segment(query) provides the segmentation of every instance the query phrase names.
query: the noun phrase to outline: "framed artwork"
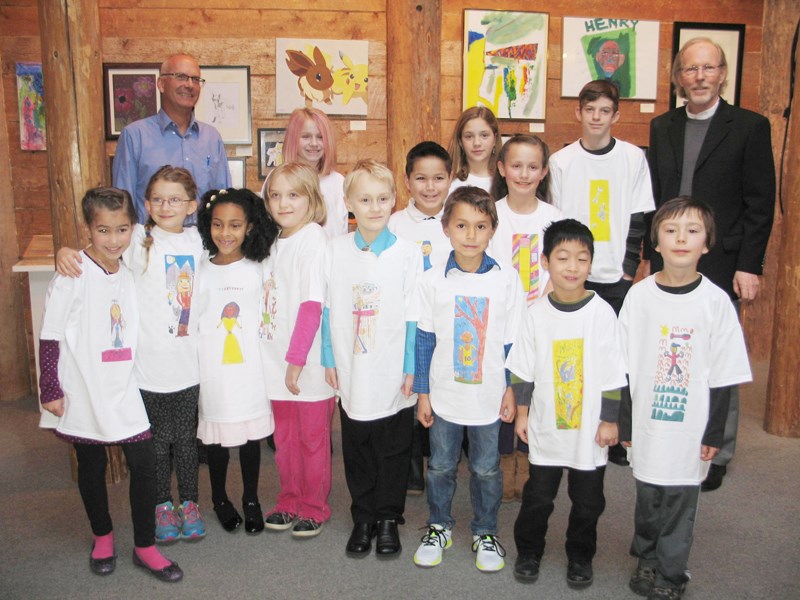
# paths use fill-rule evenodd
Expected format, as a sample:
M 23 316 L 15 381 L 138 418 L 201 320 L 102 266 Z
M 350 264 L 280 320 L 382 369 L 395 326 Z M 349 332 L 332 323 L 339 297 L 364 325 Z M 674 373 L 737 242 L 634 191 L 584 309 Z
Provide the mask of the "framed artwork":
M 549 18 L 547 13 L 476 10 L 464 10 L 463 109 L 479 105 L 489 107 L 498 118 L 516 120 L 540 120 L 545 118 L 547 42 Z
M 278 166 L 283 163 L 283 156 L 282 151 L 285 129 L 266 128 L 258 129 L 258 142 L 259 178 L 264 179 Z
M 156 63 L 125 64 L 103 63 L 103 78 L 106 120 L 106 139 L 117 139 L 125 126 L 140 119 L 155 115 L 161 108 L 160 95 L 157 86 L 160 65 Z
M 655 100 L 657 94 L 659 22 L 655 21 L 593 17 L 563 17 L 562 83 L 561 97 L 578 97 L 583 86 L 590 81 L 601 79 L 608 80 L 619 89 L 621 99 Z
M 368 116 L 368 52 L 369 46 L 368 41 L 296 39 L 277 38 L 276 43 L 276 113 L 287 114 L 298 108 L 313 107 L 331 115 Z
M 18 108 L 20 131 L 20 145 L 22 150 L 35 151 L 46 150 L 46 137 L 43 80 L 42 67 L 41 63 L 16 63 L 16 69 Z
M 218 130 L 225 144 L 252 144 L 250 81 L 250 66 L 201 66 L 201 74 L 205 81 L 195 108 L 195 119 L 214 126 Z
M 228 157 L 227 159 L 230 172 L 231 175 L 232 187 L 239 189 L 246 188 L 246 157 Z
M 725 53 L 727 64 L 727 78 L 728 84 L 721 97 L 730 104 L 738 106 L 740 101 L 745 30 L 745 24 L 704 23 L 686 22 L 675 22 L 673 32 L 673 43 L 672 56 L 673 60 L 682 46 L 691 39 L 697 37 L 707 37 L 720 45 Z M 671 86 L 672 94 L 671 104 L 673 108 L 686 103 L 685 99 L 678 97 L 673 86 Z

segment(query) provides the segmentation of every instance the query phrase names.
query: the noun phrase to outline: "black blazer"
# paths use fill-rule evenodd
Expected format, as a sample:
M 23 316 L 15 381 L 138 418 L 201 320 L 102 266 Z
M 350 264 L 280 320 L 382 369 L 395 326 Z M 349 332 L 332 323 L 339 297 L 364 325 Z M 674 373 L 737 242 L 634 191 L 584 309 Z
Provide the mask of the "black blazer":
M 774 214 L 775 190 L 775 174 L 769 121 L 757 113 L 729 105 L 722 99 L 713 117 L 699 154 L 693 179 L 692 196 L 705 201 L 715 210 L 716 244 L 700 261 L 698 270 L 733 297 L 733 278 L 736 271 L 761 274 Z M 680 107 L 652 120 L 648 156 L 655 202 L 657 208 L 670 199 L 678 196 L 682 174 L 686 110 Z M 660 255 L 652 249 L 646 236 L 644 257 L 653 259 L 652 272 L 660 270 L 663 264 Z

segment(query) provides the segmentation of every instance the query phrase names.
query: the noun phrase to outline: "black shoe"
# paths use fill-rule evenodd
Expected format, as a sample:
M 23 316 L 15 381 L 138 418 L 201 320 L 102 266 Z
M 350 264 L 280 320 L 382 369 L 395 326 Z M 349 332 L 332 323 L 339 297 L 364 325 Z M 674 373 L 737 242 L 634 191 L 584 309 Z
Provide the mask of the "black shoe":
M 575 561 L 569 560 L 566 578 L 569 587 L 575 589 L 582 589 L 590 586 L 593 582 L 593 573 L 591 561 Z
M 630 464 L 627 457 L 627 452 L 625 448 L 620 444 L 615 445 L 610 447 L 608 454 L 608 461 L 620 466 L 629 466 Z
M 701 484 L 701 491 L 706 492 L 716 490 L 721 486 L 727 471 L 727 467 L 725 466 L 717 465 L 712 463 L 706 478 Z
M 361 558 L 367 555 L 371 550 L 371 542 L 372 538 L 375 534 L 375 527 L 373 523 L 356 523 L 354 526 L 346 546 L 346 555 L 353 558 Z
M 95 574 L 103 576 L 108 575 L 114 572 L 116 565 L 116 556 L 115 554 L 110 557 L 98 559 L 93 558 L 90 552 L 90 570 Z M 94 544 L 93 542 L 91 551 L 93 552 L 94 548 Z
M 265 527 L 263 515 L 261 508 L 260 503 L 256 501 L 243 503 L 243 510 L 245 518 L 244 524 L 245 526 L 245 532 L 249 534 L 257 534 L 262 532 Z
M 133 556 L 133 563 L 137 566 L 149 571 L 153 576 L 162 581 L 167 582 L 179 582 L 183 577 L 183 572 L 176 562 L 170 562 L 170 564 L 162 569 L 153 569 L 147 566 L 138 556 L 134 549 Z
M 376 545 L 376 555 L 381 558 L 388 558 L 397 556 L 401 550 L 401 544 L 396 520 L 381 520 L 377 522 Z
M 514 576 L 519 582 L 526 583 L 533 583 L 538 580 L 540 567 L 540 560 L 533 556 L 518 556 L 515 562 L 513 572 Z
M 225 500 L 214 504 L 214 510 L 223 528 L 229 532 L 234 532 L 243 522 L 241 517 L 229 500 Z

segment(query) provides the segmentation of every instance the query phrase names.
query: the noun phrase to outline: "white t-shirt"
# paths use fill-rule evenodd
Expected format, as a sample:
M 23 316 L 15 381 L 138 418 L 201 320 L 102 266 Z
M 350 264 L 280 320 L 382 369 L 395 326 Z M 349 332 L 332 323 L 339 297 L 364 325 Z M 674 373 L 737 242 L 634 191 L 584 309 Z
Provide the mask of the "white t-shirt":
M 320 189 L 326 205 L 327 218 L 324 228 L 329 240 L 348 233 L 348 212 L 344 200 L 344 176 L 335 171 L 331 171 L 327 176 L 320 176 Z
M 583 149 L 579 140 L 551 155 L 549 163 L 551 182 L 550 190 L 553 204 L 561 210 L 565 216 L 579 220 L 591 229 L 594 239 L 594 257 L 589 281 L 604 283 L 615 283 L 622 278 L 626 244 L 632 214 L 649 212 L 655 210 L 649 170 L 644 152 L 636 146 L 618 139 L 611 151 L 602 155 L 593 154 Z
M 59 344 L 58 379 L 65 398 L 64 414 L 57 422 L 56 429 L 66 435 L 105 442 L 124 440 L 148 430 L 149 422 L 134 374 L 134 358 L 138 341 L 139 315 L 133 277 L 129 269 L 121 264 L 118 273 L 108 274 L 83 252 L 81 252 L 83 275 L 77 279 L 55 275 L 48 289 L 40 336 L 41 340 L 57 340 Z M 43 420 L 42 426 L 52 426 L 53 420 Z
M 273 279 L 267 279 L 264 317 L 261 324 L 263 349 L 265 354 L 266 377 L 269 384 L 270 400 L 316 401 L 334 397 L 334 390 L 325 383 L 325 373 L 320 361 L 321 351 L 320 332 L 318 328 L 298 382 L 301 392 L 299 396 L 294 395 L 285 387 L 285 375 L 288 364 L 285 359 L 295 325 L 300 305 L 309 301 L 323 303 L 324 297 L 322 270 L 327 238 L 322 228 L 315 223 L 310 223 L 288 238 L 280 238 L 275 242 L 270 257 L 273 268 Z
M 199 416 L 201 420 L 222 423 L 235 423 L 271 415 L 271 406 L 268 399 L 259 330 L 264 310 L 264 282 L 272 271 L 268 260 L 263 263 L 243 259 L 228 265 L 216 265 L 207 260 L 202 266 L 203 276 L 198 287 L 196 304 L 198 315 L 200 381 Z
M 200 379 L 197 358 L 197 325 L 193 302 L 199 268 L 204 253 L 201 236 L 195 227 L 187 227 L 180 233 L 170 233 L 155 225 L 151 231 L 153 242 L 148 253 L 142 244 L 145 238 L 144 227 L 136 224 L 130 245 L 122 258 L 133 272 L 140 311 L 139 351 L 135 361 L 135 373 L 140 388 L 151 392 L 164 393 L 179 391 L 198 384 Z
M 583 470 L 590 470 L 606 464 L 608 448 L 602 448 L 594 441 L 600 421 L 603 391 L 618 389 L 627 383 L 617 332 L 616 316 L 610 306 L 595 293 L 587 304 L 574 312 L 566 312 L 555 308 L 547 297 L 540 298 L 529 308 L 516 341 L 505 365 L 521 379 L 536 383 L 528 420 L 529 460 L 535 465 L 568 467 Z
M 709 471 L 709 462 L 700 460 L 701 444 L 709 416 L 709 389 L 739 384 L 752 380 L 743 334 L 734 308 L 727 294 L 705 277 L 696 289 L 686 294 L 672 294 L 658 288 L 653 275 L 632 287 L 627 295 L 619 317 L 621 345 L 630 376 L 632 399 L 632 446 L 629 453 L 635 479 L 657 485 L 700 485 Z
M 467 176 L 466 180 L 461 180 L 456 177 L 452 179 L 449 190 L 448 196 L 456 189 L 466 186 L 473 186 L 481 188 L 490 193 L 493 177 L 491 176 L 478 176 L 470 173 Z
M 535 211 L 529 214 L 517 214 L 509 206 L 506 196 L 495 203 L 499 222 L 498 226 L 490 242 L 487 253 L 503 267 L 515 270 L 520 277 L 522 291 L 528 305 L 541 295 L 549 280 L 549 274 L 540 264 L 543 247 L 543 230 L 553 222 L 563 218 L 561 211 L 549 204 L 540 200 Z
M 420 249 L 423 270 L 427 270 L 437 264 L 444 264 L 447 260 L 452 249 L 452 246 L 449 239 L 444 233 L 441 220 L 443 210 L 433 217 L 424 214 L 416 207 L 412 198 L 406 208 L 393 214 L 389 219 L 388 228 L 399 237 L 417 244 Z
M 516 271 L 494 266 L 484 274 L 468 273 L 453 267 L 445 276 L 445 264 L 429 270 L 422 276 L 418 290 L 420 313 L 418 328 L 436 334 L 436 345 L 431 362 L 429 380 L 431 405 L 436 415 L 450 422 L 463 425 L 487 425 L 497 421 L 506 386 L 505 369 L 505 345 L 514 343 L 524 304 Z
M 360 251 L 354 243 L 354 232 L 330 241 L 327 248 L 324 274 L 327 291 L 326 298 L 334 357 L 337 371 L 342 406 L 351 419 L 362 421 L 381 419 L 413 405 L 415 399 L 404 397 L 401 390 L 404 379 L 403 370 L 407 321 L 418 321 L 414 294 L 418 276 L 422 269 L 417 245 L 400 238 L 378 256 L 371 252 Z

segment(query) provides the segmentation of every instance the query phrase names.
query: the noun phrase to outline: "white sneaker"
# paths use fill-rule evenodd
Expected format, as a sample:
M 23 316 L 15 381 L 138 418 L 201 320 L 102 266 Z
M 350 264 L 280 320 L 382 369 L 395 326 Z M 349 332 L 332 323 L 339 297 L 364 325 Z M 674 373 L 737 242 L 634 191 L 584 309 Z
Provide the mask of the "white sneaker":
M 477 568 L 483 572 L 496 572 L 502 570 L 505 565 L 504 557 L 506 553 L 505 550 L 494 535 L 486 534 L 481 536 L 473 535 L 473 543 L 472 550 L 477 553 L 475 563 Z
M 443 553 L 444 549 L 452 547 L 452 530 L 437 524 L 430 524 L 426 533 L 421 539 L 421 544 L 414 555 L 414 562 L 417 566 L 427 568 L 434 567 L 441 563 Z

